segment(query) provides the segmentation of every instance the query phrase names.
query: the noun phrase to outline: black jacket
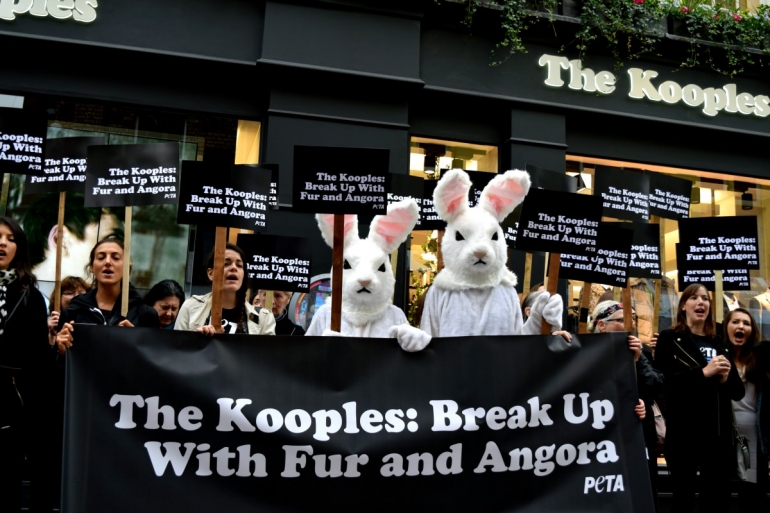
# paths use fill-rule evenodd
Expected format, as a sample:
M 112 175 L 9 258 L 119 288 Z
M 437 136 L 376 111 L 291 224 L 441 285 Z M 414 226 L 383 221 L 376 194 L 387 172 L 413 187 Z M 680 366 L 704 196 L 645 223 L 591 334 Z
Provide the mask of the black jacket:
M 667 427 L 666 442 L 668 448 L 670 443 L 678 449 L 703 451 L 710 444 L 732 445 L 732 409 L 731 400 L 740 400 L 744 394 L 744 388 L 727 346 L 720 337 L 715 337 L 712 342 L 718 354 L 727 357 L 732 366 L 726 382 L 720 384 L 718 376 L 705 377 L 701 369 L 707 365 L 705 357 L 700 352 L 689 331 L 674 331 L 669 329 L 661 332 L 658 339 L 655 357 L 655 366 L 663 372 L 665 381 L 666 407 L 665 415 Z
M 96 289 L 75 297 L 67 308 L 61 313 L 59 321 L 59 330 L 65 322 L 73 321 L 77 323 L 115 325 L 127 318 L 135 327 L 144 327 L 159 328 L 159 322 L 157 312 L 150 306 L 146 305 L 134 287 L 129 284 L 129 309 L 125 318 L 121 314 L 121 300 L 117 300 L 109 316 L 105 318 L 98 306 L 96 299 Z
M 35 287 L 29 286 L 25 292 L 17 281 L 9 286 L 6 298 L 8 313 L 3 333 L 0 337 L 0 427 L 9 425 L 18 419 L 23 409 L 44 410 L 49 389 L 54 382 L 56 368 L 54 354 L 48 343 L 47 312 L 42 294 Z
M 658 401 L 664 390 L 664 381 L 663 374 L 652 366 L 650 359 L 653 354 L 643 351 L 636 363 L 636 368 L 637 384 L 640 398 L 644 401 L 645 405 L 646 415 L 643 421 L 643 430 L 645 442 L 648 447 L 653 446 L 657 441 L 657 435 L 655 425 L 655 421 L 652 406 L 653 401 Z

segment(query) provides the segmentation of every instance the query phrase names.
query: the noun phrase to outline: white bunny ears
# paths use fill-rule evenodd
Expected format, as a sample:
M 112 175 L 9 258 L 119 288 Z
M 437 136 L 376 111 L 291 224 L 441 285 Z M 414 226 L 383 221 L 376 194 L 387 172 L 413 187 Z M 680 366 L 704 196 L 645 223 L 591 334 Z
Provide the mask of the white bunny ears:
M 378 245 L 387 253 L 392 253 L 400 244 L 404 242 L 419 219 L 419 209 L 413 199 L 409 198 L 389 205 L 387 215 L 375 216 L 371 224 L 368 239 Z M 344 246 L 348 246 L 359 239 L 357 215 L 344 215 Z M 333 237 L 334 215 L 326 214 L 317 214 L 316 218 L 323 237 L 328 246 L 333 247 Z
M 498 222 L 502 222 L 523 200 L 530 188 L 531 182 L 528 172 L 517 170 L 511 170 L 492 179 L 484 189 L 479 200 L 478 207 L 489 212 Z M 444 174 L 437 185 L 433 195 L 434 205 L 441 218 L 446 222 L 450 222 L 469 210 L 468 193 L 472 184 L 467 174 L 459 169 L 453 169 Z

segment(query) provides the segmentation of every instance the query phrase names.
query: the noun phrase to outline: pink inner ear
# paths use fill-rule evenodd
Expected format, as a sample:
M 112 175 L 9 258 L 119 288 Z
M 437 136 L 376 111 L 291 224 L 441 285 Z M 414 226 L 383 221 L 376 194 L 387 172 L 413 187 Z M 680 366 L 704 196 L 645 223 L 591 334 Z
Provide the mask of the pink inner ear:
M 446 186 L 441 195 L 443 199 L 446 210 L 449 215 L 455 215 L 460 206 L 467 204 L 467 193 L 469 186 L 458 177 Z
M 489 203 L 498 215 L 502 212 L 508 202 L 506 196 L 492 193 L 487 196 Z
M 383 239 L 389 247 L 398 236 L 402 227 L 402 223 L 395 221 L 381 220 L 378 222 L 377 231 L 378 235 Z
M 523 197 L 523 190 L 519 183 L 512 180 L 506 180 L 499 186 L 487 192 L 486 196 L 488 202 L 498 215 L 506 209 L 510 204 L 515 202 Z

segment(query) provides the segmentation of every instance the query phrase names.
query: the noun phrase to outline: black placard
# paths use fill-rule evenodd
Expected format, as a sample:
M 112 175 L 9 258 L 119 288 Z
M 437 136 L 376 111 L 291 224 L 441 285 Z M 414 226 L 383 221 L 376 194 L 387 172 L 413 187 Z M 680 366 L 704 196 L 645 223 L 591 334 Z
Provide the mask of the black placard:
M 711 269 L 694 269 L 687 267 L 689 263 L 686 258 L 687 247 L 677 242 L 676 247 L 678 274 L 678 286 L 680 291 L 694 283 L 701 283 L 710 291 L 715 291 L 715 272 Z M 722 271 L 722 286 L 723 290 L 737 291 L 740 290 L 751 290 L 750 281 L 750 274 L 748 269 L 728 269 Z
M 530 176 L 531 184 L 531 188 L 538 188 L 569 193 L 577 193 L 577 182 L 575 177 L 572 177 L 563 172 L 558 172 L 527 164 L 526 171 Z M 522 205 L 518 205 L 514 210 L 501 224 L 506 242 L 508 247 L 515 248 L 516 239 Z
M 531 188 L 539 188 L 556 191 L 571 193 L 577 193 L 577 177 L 567 175 L 565 171 L 560 172 L 551 170 L 528 164 L 526 164 L 526 171 L 530 174 Z
M 389 189 L 389 149 L 328 147 L 314 146 L 294 146 L 293 199 L 292 209 L 297 212 L 337 214 L 385 214 L 387 206 L 387 193 Z
M 681 256 L 684 260 L 677 261 L 679 266 L 685 265 L 687 269 L 759 269 L 759 258 L 757 221 L 755 216 L 728 216 L 724 217 L 691 218 L 679 220 L 679 239 L 681 244 L 686 247 Z
M 629 265 L 633 235 L 632 231 L 617 223 L 603 223 L 598 224 L 597 248 L 584 247 L 584 251 L 561 254 L 559 274 L 560 278 L 577 280 L 586 282 L 603 284 L 611 286 L 626 287 L 629 276 Z M 589 248 L 596 251 L 588 251 Z
M 645 172 L 649 177 L 649 209 L 650 215 L 656 215 L 660 217 L 671 219 L 685 219 L 689 218 L 692 183 L 691 181 L 653 172 Z
M 238 165 L 228 166 L 196 161 L 184 161 L 182 168 L 181 190 L 177 218 L 178 224 L 191 224 L 209 226 L 226 226 L 264 232 L 267 226 L 267 217 L 271 176 L 271 171 L 266 168 L 250 165 Z
M 495 178 L 497 174 L 488 172 L 478 171 L 465 171 L 471 181 L 472 185 L 468 195 L 469 197 L 469 206 L 472 207 L 476 206 L 484 189 L 491 180 Z
M 387 197 L 388 204 L 394 203 L 409 198 L 413 199 L 416 203 L 420 212 L 418 221 L 413 230 L 425 230 L 421 223 L 422 219 L 422 209 L 425 180 L 420 177 L 403 174 L 390 174 L 390 188 Z
M 602 202 L 600 197 L 532 188 L 523 201 L 516 241 L 516 249 L 524 251 L 539 251 L 561 253 L 595 252 L 597 247 L 598 228 L 602 215 Z
M 633 238 L 631 252 L 631 258 L 629 264 L 629 276 L 640 278 L 658 279 L 662 278 L 661 250 L 660 245 L 660 225 L 656 224 L 638 223 L 625 223 L 625 227 L 630 228 L 633 232 Z
M 38 176 L 34 175 L 27 175 L 24 191 L 28 193 L 67 192 L 83 191 L 85 187 L 88 151 L 88 146 L 100 146 L 106 143 L 105 137 L 75 137 L 48 139 L 45 145 L 45 156 L 42 174 Z
M 0 108 L 0 173 L 41 175 L 44 162 L 46 133 L 47 133 L 47 118 L 42 114 L 32 112 L 28 110 L 9 108 Z
M 312 254 L 312 248 L 310 243 L 307 239 L 294 237 L 263 235 L 239 234 L 237 238 L 237 244 L 246 254 L 246 270 L 254 288 L 269 290 L 276 290 L 296 292 L 307 292 L 309 288 Z
M 642 173 L 613 167 L 597 165 L 595 169 L 593 194 L 602 198 L 603 204 L 603 216 L 640 222 L 645 222 L 649 220 L 649 205 L 648 201 L 649 189 L 649 177 Z
M 433 195 L 438 182 L 437 180 L 424 180 L 423 198 L 420 215 L 419 226 L 424 230 L 442 230 L 446 228 L 446 223 L 439 215 L 434 206 Z
M 278 200 L 279 190 L 279 184 L 280 176 L 278 164 L 260 164 L 255 166 L 260 168 L 269 169 L 271 172 L 271 179 L 269 195 L 269 208 L 273 210 L 278 210 L 279 208 Z
M 165 143 L 97 146 L 88 146 L 88 164 L 86 174 L 86 189 L 85 207 L 175 204 L 179 193 L 179 142 Z
M 566 349 L 543 336 L 435 338 L 424 352 L 406 353 L 391 339 L 343 337 L 268 337 L 217 334 L 208 338 L 193 332 L 82 325 L 67 361 L 66 401 L 68 412 L 64 441 L 63 511 L 82 513 L 135 513 L 140 493 L 142 513 L 194 512 L 317 511 L 384 513 L 419 510 L 542 513 L 650 512 L 654 510 L 641 423 L 633 412 L 638 399 L 633 360 L 627 349 L 627 333 L 581 335 Z M 516 372 L 510 372 L 511 362 L 524 362 Z M 462 414 L 470 408 L 478 417 Z

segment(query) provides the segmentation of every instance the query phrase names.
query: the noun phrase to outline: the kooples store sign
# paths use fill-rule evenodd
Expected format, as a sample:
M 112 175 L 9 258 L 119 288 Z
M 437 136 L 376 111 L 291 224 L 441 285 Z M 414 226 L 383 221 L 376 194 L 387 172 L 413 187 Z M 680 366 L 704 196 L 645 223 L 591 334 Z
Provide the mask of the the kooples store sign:
M 71 18 L 78 22 L 87 23 L 93 22 L 96 18 L 97 0 L 0 0 L 0 20 L 15 20 L 18 15 L 30 15 L 40 17 L 50 17 L 63 20 Z
M 653 81 L 658 75 L 657 71 L 630 67 L 627 71 L 630 78 L 630 86 L 628 94 L 630 98 L 664 102 L 670 104 L 683 103 L 689 107 L 700 108 L 707 116 L 715 116 L 722 111 L 736 114 L 751 115 L 764 118 L 770 115 L 770 98 L 766 95 L 754 95 L 744 92 L 738 93 L 736 84 L 727 84 L 720 88 L 702 88 L 695 84 L 682 85 L 670 79 L 657 84 Z M 548 71 L 544 84 L 553 87 L 563 87 L 566 83 L 570 89 L 579 90 L 592 93 L 611 94 L 616 90 L 617 77 L 609 71 L 595 71 L 581 66 L 580 59 L 569 60 L 565 57 L 543 54 L 537 63 Z M 562 70 L 567 70 L 563 77 Z

